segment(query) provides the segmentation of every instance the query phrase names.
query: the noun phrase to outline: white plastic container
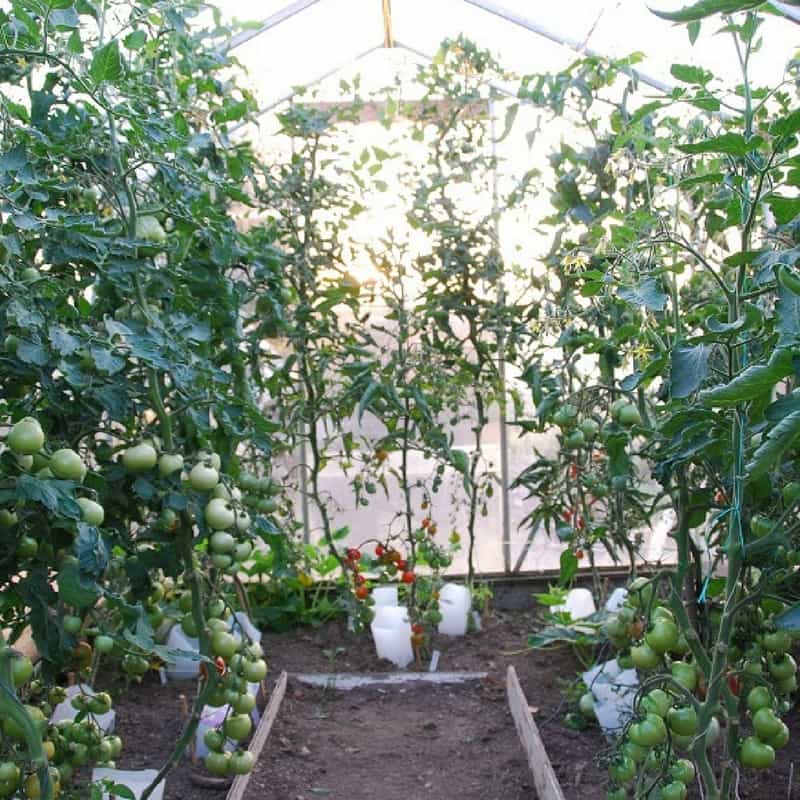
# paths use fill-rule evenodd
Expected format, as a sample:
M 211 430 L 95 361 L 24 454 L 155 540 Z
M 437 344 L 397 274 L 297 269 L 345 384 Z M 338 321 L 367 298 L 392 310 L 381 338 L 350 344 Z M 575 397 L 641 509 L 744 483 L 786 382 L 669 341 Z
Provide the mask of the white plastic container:
M 372 591 L 372 597 L 374 600 L 375 608 L 383 606 L 399 606 L 398 595 L 398 589 L 396 585 L 390 586 L 381 586 L 375 587 Z
M 611 613 L 615 613 L 619 611 L 623 604 L 628 594 L 627 589 L 618 586 L 611 594 L 605 604 L 605 610 Z
M 405 667 L 413 660 L 414 656 L 411 640 L 411 626 L 408 616 L 408 611 L 405 607 L 395 606 L 375 606 L 375 617 L 371 624 L 371 630 L 375 644 L 378 657 L 386 659 L 400 667 Z
M 452 583 L 448 583 L 443 585 L 440 591 L 439 608 L 442 618 L 438 626 L 439 633 L 451 636 L 462 636 L 466 633 L 472 602 L 471 592 L 467 587 Z
M 378 657 L 388 660 L 401 668 L 405 667 L 413 660 L 414 656 L 411 640 L 411 628 L 409 624 L 396 627 L 386 627 L 372 626 L 372 633 Z
M 579 620 L 590 616 L 596 612 L 596 608 L 592 594 L 588 589 L 582 588 L 574 588 L 568 593 L 564 604 L 552 607 L 554 612 L 569 612 L 573 620 Z
M 124 785 L 132 791 L 136 800 L 140 798 L 144 791 L 158 774 L 156 769 L 136 770 L 121 770 L 97 767 L 93 769 L 92 778 L 93 782 L 104 780 L 108 780 L 117 785 Z M 165 781 L 161 780 L 150 796 L 153 800 L 162 800 L 164 792 Z M 109 800 L 110 796 L 106 791 L 102 793 L 103 800 Z
M 178 656 L 174 660 L 167 663 L 165 671 L 169 680 L 177 681 L 193 679 L 197 676 L 199 667 L 199 640 L 186 635 L 179 623 L 172 627 L 167 639 L 166 646 L 171 649 L 197 654 L 196 658 Z
M 66 690 L 67 699 L 56 706 L 52 713 L 51 720 L 54 724 L 65 719 L 75 719 L 79 712 L 72 705 L 70 700 L 80 693 L 93 696 L 97 693 L 88 685 L 79 684 L 68 687 Z M 88 716 L 95 721 L 100 728 L 107 734 L 113 733 L 115 725 L 116 712 L 112 709 L 106 713 L 98 715 L 89 713 Z
M 260 642 L 261 638 L 261 633 L 257 627 L 252 622 L 246 612 L 238 611 L 230 618 L 230 626 L 232 631 L 241 636 L 243 633 L 250 641 Z

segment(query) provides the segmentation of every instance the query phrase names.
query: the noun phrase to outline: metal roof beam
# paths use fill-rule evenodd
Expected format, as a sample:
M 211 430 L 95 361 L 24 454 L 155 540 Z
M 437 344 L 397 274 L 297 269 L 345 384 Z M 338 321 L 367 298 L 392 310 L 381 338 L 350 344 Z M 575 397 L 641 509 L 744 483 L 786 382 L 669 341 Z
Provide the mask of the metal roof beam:
M 321 2 L 321 0 L 296 0 L 262 21 L 258 28 L 243 31 L 233 36 L 227 43 L 226 50 L 231 50 L 243 44 L 268 30 L 300 13 L 305 10 Z
M 488 0 L 461 0 L 465 3 L 497 16 L 504 20 L 573 50 L 578 53 L 582 53 L 594 57 L 606 58 L 607 56 L 584 46 L 581 42 L 564 36 L 541 25 L 530 18 L 519 14 L 509 9 Z M 674 90 L 672 86 L 636 69 L 630 70 L 639 81 L 669 95 Z

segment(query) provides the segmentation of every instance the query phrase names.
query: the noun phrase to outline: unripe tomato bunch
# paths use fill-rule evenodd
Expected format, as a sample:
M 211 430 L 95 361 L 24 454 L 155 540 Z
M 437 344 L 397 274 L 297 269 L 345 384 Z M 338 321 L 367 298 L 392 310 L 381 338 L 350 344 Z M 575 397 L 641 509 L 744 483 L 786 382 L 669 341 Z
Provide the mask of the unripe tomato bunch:
M 254 763 L 253 754 L 240 747 L 234 752 L 227 752 L 226 743 L 232 741 L 240 744 L 248 738 L 252 729 L 252 713 L 256 706 L 256 696 L 249 691 L 249 684 L 259 683 L 266 677 L 267 667 L 260 644 L 252 641 L 245 644 L 241 636 L 227 631 L 227 626 L 215 628 L 212 635 L 212 649 L 217 659 L 216 664 L 220 677 L 217 687 L 210 697 L 207 704 L 219 707 L 227 704 L 229 708 L 220 727 L 207 731 L 203 740 L 210 751 L 204 761 L 210 774 L 217 776 L 244 774 L 250 772 Z
M 37 675 L 32 661 L 27 657 L 16 654 L 11 659 L 12 690 L 16 692 L 28 717 L 40 732 L 42 749 L 49 765 L 53 796 L 57 797 L 61 790 L 72 778 L 76 769 L 92 765 L 113 767 L 123 743 L 119 737 L 105 734 L 92 716 L 106 713 L 112 709 L 112 698 L 106 693 L 102 692 L 92 696 L 79 693 L 72 698 L 71 704 L 78 713 L 74 720 L 65 719 L 53 724 L 48 721 L 55 706 L 67 699 L 66 690 L 58 686 L 47 689 Z M 13 797 L 20 791 L 22 796 L 35 800 L 41 795 L 38 775 L 31 769 L 25 731 L 11 716 L 6 714 L 0 723 L 0 797 Z
M 695 775 L 695 765 L 679 754 L 690 753 L 696 738 L 705 734 L 706 749 L 715 743 L 732 705 L 738 707 L 737 718 L 746 721 L 733 756 L 746 768 L 768 768 L 774 763 L 777 750 L 787 745 L 790 730 L 780 718 L 791 707 L 790 696 L 797 688 L 797 665 L 790 651 L 794 640 L 787 631 L 775 628 L 772 616 L 783 608 L 782 604 L 769 599 L 753 605 L 740 614 L 728 655 L 718 706 L 713 709 L 707 730 L 699 730 L 699 716 L 708 695 L 707 677 L 689 656 L 690 648 L 671 611 L 656 598 L 654 582 L 642 577 L 631 582 L 627 599 L 619 611 L 605 623 L 605 632 L 620 652 L 616 659 L 622 668 L 637 667 L 644 686 L 636 705 L 636 717 L 624 732 L 608 770 L 612 783 L 608 799 L 619 800 L 628 796 L 626 787 L 638 780 L 653 786 L 661 800 L 683 800 Z M 712 624 L 720 625 L 712 610 Z

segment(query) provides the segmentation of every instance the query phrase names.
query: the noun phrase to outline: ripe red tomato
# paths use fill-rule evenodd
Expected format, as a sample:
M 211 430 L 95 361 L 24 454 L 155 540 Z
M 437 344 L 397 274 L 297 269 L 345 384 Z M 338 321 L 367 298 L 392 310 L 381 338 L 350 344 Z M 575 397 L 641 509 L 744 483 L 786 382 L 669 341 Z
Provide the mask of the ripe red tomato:
M 361 554 L 359 550 L 355 548 L 350 548 L 346 551 L 347 553 L 347 558 L 352 562 L 357 562 L 361 559 Z
M 399 571 L 404 571 L 407 569 L 408 563 L 406 559 L 399 559 L 396 561 L 396 565 Z
M 576 519 L 575 524 L 576 529 L 581 530 L 585 529 L 585 522 L 582 516 L 578 516 Z
M 569 522 L 572 518 L 572 511 L 568 509 L 567 509 L 562 512 L 562 517 L 564 521 Z
M 356 574 L 354 578 L 354 580 L 357 586 L 363 585 L 366 581 L 366 577 L 362 574 Z
M 401 579 L 403 583 L 410 584 L 414 583 L 415 579 L 415 573 L 412 571 L 405 571 L 402 575 Z
M 414 623 L 412 626 L 412 632 L 415 634 L 423 634 L 424 632 L 424 626 L 420 623 Z
M 579 560 L 583 559 L 585 554 L 584 553 L 583 549 L 579 548 L 575 551 L 575 555 L 578 560 Z
M 727 680 L 728 686 L 730 690 L 735 696 L 739 696 L 741 694 L 742 684 L 742 679 L 740 675 L 729 673 L 727 676 Z
M 369 595 L 369 589 L 364 585 L 362 585 L 357 588 L 355 592 L 356 596 L 359 600 L 365 600 Z
M 384 546 L 380 544 L 378 544 L 375 548 L 375 555 L 379 558 L 381 558 L 385 553 L 386 552 Z
M 430 518 L 426 517 L 421 521 L 421 527 L 425 529 L 427 529 L 431 522 Z
M 579 473 L 578 467 L 575 463 L 571 463 L 569 469 L 569 475 L 572 480 L 576 479 Z

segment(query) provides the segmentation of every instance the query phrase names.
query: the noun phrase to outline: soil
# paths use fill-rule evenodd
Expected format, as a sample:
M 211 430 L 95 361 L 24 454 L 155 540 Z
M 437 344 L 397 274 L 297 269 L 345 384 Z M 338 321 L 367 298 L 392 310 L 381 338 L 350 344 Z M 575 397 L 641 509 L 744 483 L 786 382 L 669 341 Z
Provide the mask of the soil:
M 577 731 L 565 726 L 564 717 L 569 708 L 563 694 L 583 669 L 570 648 L 530 651 L 525 648 L 526 637 L 541 624 L 533 612 L 496 612 L 484 620 L 483 630 L 460 638 L 435 637 L 431 646 L 441 652 L 438 671 L 486 671 L 487 679 L 459 687 L 370 688 L 346 692 L 310 689 L 292 679 L 274 729 L 252 777 L 246 800 L 312 800 L 320 798 L 355 800 L 362 797 L 485 800 L 513 800 L 536 797 L 529 769 L 505 703 L 504 684 L 507 666 L 513 663 L 567 799 L 606 800 L 607 772 L 594 761 L 608 746 L 596 726 Z M 142 684 L 131 686 L 116 702 L 118 729 L 125 746 L 117 764 L 122 770 L 159 767 L 175 743 L 181 730 L 180 694 L 192 703 L 192 683 L 161 685 L 153 673 Z M 336 620 L 321 627 L 265 634 L 263 644 L 270 666 L 269 684 L 282 672 L 388 672 L 397 668 L 377 659 L 370 637 L 347 632 L 346 623 Z M 739 793 L 741 800 L 800 797 L 788 790 L 795 763 L 800 765 L 800 720 L 795 709 L 785 719 L 793 735 L 771 770 L 743 772 Z M 164 800 L 224 800 L 225 790 L 200 786 L 193 782 L 191 763 L 187 758 L 168 777 Z
M 409 688 L 363 689 L 346 692 L 321 689 L 307 689 L 290 683 L 278 720 L 246 791 L 245 800 L 312 800 L 318 797 L 340 800 L 408 800 L 412 798 L 476 800 L 526 800 L 533 795 L 532 778 L 506 706 L 502 688 L 486 684 L 457 687 L 433 686 Z

